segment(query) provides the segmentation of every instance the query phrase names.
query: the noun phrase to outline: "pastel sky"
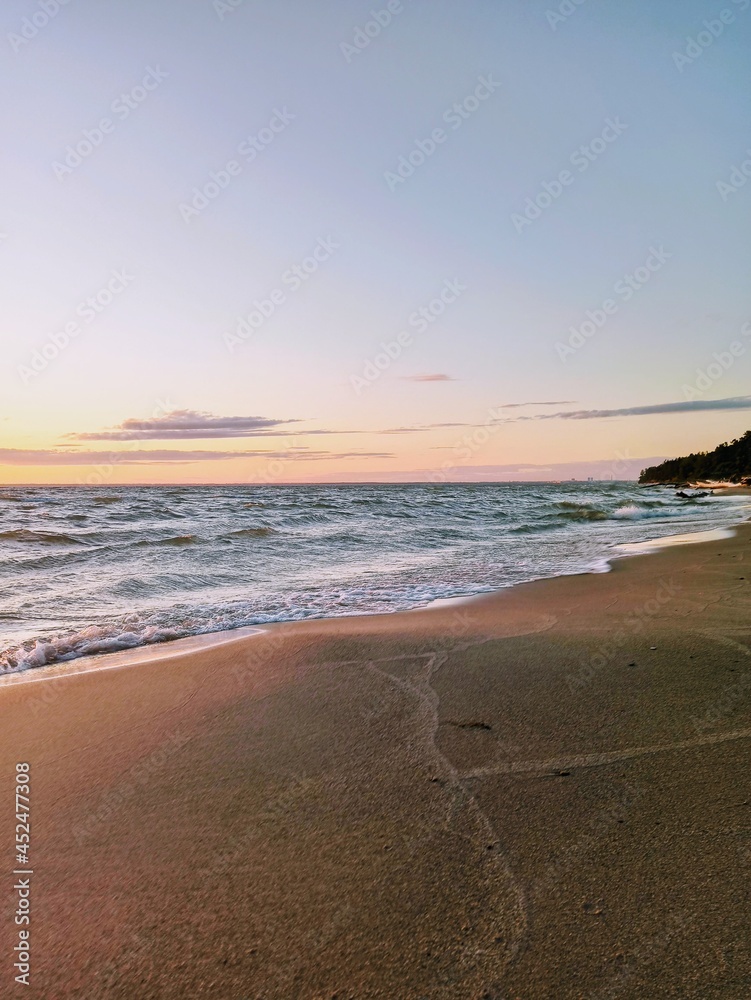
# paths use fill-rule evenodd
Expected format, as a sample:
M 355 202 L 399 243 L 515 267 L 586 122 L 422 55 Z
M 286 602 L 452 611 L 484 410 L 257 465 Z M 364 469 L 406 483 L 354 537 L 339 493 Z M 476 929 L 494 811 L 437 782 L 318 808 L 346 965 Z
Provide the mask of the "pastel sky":
M 751 194 L 751 0 L 346 0 L 128 0 L 7 0 L 0 10 L 3 196 L 0 220 L 0 278 L 3 293 L 0 418 L 0 480 L 10 483 L 482 480 L 633 476 L 657 459 L 713 446 L 751 427 L 751 305 L 749 301 Z

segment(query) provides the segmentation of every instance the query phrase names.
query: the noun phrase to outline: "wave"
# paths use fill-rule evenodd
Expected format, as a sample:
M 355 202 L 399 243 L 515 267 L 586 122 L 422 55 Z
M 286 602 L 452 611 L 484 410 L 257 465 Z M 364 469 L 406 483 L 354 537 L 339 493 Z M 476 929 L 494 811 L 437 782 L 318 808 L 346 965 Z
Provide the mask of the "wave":
M 510 533 L 515 534 L 535 534 L 555 529 L 561 526 L 555 523 L 547 522 L 548 523 L 528 524 L 523 524 L 510 529 Z
M 272 527 L 258 527 L 256 528 L 249 528 L 241 529 L 231 532 L 225 537 L 229 538 L 262 537 L 267 537 L 277 533 Z
M 14 573 L 37 570 L 68 570 L 74 566 L 89 564 L 102 551 L 102 547 L 87 546 L 62 547 L 55 552 L 31 557 L 15 557 L 12 562 Z
M 140 632 L 91 626 L 78 633 L 72 633 L 67 636 L 33 640 L 0 653 L 0 673 L 19 671 L 66 662 L 78 658 L 116 652 L 172 640 L 186 636 L 184 630 L 154 627 Z
M 80 539 L 66 534 L 51 532 L 41 532 L 28 529 L 16 529 L 3 532 L 0 532 L 0 541 L 15 541 L 25 543 L 62 544 L 80 545 L 85 543 Z
M 579 521 L 600 521 L 607 520 L 609 516 L 608 512 L 597 508 L 586 506 L 566 505 L 574 509 L 569 509 L 559 512 L 556 516 L 561 519 Z
M 139 547 L 160 546 L 170 546 L 179 547 L 192 545 L 198 543 L 200 539 L 195 535 L 184 535 L 180 536 L 174 536 L 162 539 L 146 540 L 142 540 L 134 544 Z
M 655 509 L 655 504 L 628 504 L 619 508 L 613 512 L 612 517 L 617 520 L 638 520 L 650 518 L 667 518 L 680 516 L 681 512 L 671 508 L 666 504 L 658 504 L 659 509 Z
M 613 513 L 613 517 L 617 519 L 638 519 L 642 517 L 650 516 L 650 511 L 641 508 L 635 504 L 631 504 L 629 505 L 625 505 L 619 508 Z
M 612 512 L 593 505 L 564 502 L 556 505 L 564 509 L 555 514 L 556 518 L 571 521 L 579 521 L 588 522 L 614 520 L 640 520 L 650 518 L 670 518 L 680 516 L 681 512 L 670 505 L 661 501 L 640 503 L 626 503 Z

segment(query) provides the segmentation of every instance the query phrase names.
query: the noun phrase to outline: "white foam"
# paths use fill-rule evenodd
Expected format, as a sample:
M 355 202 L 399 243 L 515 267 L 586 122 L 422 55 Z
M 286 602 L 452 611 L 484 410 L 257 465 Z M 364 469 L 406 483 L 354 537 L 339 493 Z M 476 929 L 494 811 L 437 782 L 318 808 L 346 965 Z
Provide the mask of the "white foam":
M 93 655 L 80 657 L 73 663 L 27 664 L 27 667 L 38 667 L 34 670 L 22 669 L 0 675 L 0 686 L 15 683 L 32 683 L 57 678 L 67 678 L 84 673 L 92 673 L 122 668 L 145 662 L 162 661 L 190 655 L 200 650 L 221 646 L 267 632 L 264 628 L 249 627 L 228 631 L 177 639 L 157 645 L 140 646 L 110 653 L 104 656 Z
M 671 535 L 643 542 L 622 543 L 616 546 L 616 551 L 625 555 L 647 554 L 671 547 L 725 540 L 736 536 L 735 529 L 726 527 L 690 533 Z

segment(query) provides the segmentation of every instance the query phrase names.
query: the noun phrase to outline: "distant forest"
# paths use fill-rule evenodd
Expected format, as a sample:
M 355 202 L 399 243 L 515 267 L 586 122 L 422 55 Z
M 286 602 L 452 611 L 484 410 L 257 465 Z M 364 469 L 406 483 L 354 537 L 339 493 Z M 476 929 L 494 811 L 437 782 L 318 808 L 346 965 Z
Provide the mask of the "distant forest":
M 713 480 L 740 482 L 751 477 L 751 429 L 741 437 L 731 442 L 719 445 L 714 451 L 692 454 L 686 457 L 669 460 L 660 465 L 645 469 L 640 476 L 640 483 L 668 483 L 683 484 L 687 482 Z

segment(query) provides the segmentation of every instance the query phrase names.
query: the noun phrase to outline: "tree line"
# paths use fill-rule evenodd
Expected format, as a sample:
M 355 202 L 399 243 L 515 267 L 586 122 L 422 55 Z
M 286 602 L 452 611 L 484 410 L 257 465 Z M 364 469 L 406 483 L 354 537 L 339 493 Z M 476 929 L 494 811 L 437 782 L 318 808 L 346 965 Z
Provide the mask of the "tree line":
M 682 484 L 686 482 L 713 480 L 740 482 L 751 477 L 751 429 L 739 438 L 722 444 L 711 452 L 701 452 L 666 461 L 659 465 L 642 470 L 639 483 L 671 483 Z

